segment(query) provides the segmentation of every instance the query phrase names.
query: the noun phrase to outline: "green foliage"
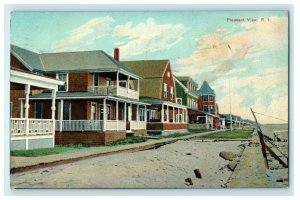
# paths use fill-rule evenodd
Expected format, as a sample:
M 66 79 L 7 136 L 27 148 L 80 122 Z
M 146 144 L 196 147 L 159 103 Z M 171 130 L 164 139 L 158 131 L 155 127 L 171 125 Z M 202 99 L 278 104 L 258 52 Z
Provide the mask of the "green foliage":
M 11 151 L 11 156 L 28 157 L 36 157 L 62 153 L 75 151 L 78 150 L 89 148 L 89 146 L 85 146 L 80 144 L 81 145 L 76 145 L 60 146 L 56 146 L 52 148 L 46 148 L 27 150 L 17 150 Z
M 247 139 L 252 137 L 252 130 L 234 130 L 232 131 L 221 132 L 205 135 L 198 138 L 209 139 Z
M 134 137 L 130 137 L 116 141 L 111 144 L 111 146 L 123 145 L 130 144 L 145 142 L 149 139 L 148 138 L 136 136 L 132 136 Z
M 168 135 L 164 136 L 160 136 L 163 138 L 174 138 L 184 136 L 192 134 L 190 133 L 175 133 L 173 134 Z

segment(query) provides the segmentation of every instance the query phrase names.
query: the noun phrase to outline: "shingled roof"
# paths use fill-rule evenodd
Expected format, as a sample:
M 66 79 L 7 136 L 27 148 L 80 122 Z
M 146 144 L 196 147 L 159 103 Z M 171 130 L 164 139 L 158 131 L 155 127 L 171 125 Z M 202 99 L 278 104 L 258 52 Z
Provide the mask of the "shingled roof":
M 162 78 L 165 70 L 168 65 L 169 61 L 170 60 L 141 60 L 139 61 L 122 61 L 121 63 L 129 67 L 130 68 L 140 76 L 143 78 L 140 82 L 140 97 L 144 97 L 155 98 L 160 99 L 161 95 L 162 87 Z
M 88 51 L 67 52 L 47 53 L 37 53 L 11 44 L 11 53 L 15 56 L 28 67 L 34 71 L 53 72 L 58 72 L 81 71 L 114 71 L 123 70 L 132 74 L 135 76 L 138 76 L 133 70 L 122 64 L 103 51 L 102 50 Z
M 166 67 L 169 62 L 169 60 L 142 60 L 138 61 L 122 61 L 121 63 L 129 67 L 133 70 L 143 78 L 161 78 L 163 75 L 164 71 Z
M 201 96 L 206 95 L 210 95 L 215 96 L 215 91 L 211 88 L 207 82 L 208 81 L 204 81 L 201 87 L 197 92 L 197 95 Z

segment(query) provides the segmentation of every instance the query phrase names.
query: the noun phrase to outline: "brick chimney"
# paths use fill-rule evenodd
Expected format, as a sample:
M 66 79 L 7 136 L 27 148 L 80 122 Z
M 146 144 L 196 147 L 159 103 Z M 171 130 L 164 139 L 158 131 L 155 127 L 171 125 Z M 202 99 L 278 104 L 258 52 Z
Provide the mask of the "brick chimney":
M 114 59 L 118 61 L 119 61 L 119 48 L 114 48 Z

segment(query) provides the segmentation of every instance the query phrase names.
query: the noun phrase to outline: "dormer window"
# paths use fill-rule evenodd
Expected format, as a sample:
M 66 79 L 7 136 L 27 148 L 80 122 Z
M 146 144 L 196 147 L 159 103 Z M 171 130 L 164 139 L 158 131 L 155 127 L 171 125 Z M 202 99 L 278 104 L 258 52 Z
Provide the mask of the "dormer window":
M 64 85 L 59 85 L 58 87 L 58 91 L 68 91 L 68 74 L 66 73 L 60 73 L 56 74 L 56 79 L 58 79 L 65 82 Z

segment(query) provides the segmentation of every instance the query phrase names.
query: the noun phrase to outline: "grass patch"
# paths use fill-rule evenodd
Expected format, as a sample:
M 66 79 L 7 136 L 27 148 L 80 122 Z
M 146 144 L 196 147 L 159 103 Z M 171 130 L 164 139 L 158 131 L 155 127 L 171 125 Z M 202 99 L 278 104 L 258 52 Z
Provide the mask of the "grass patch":
M 232 130 L 234 131 L 229 131 L 214 133 L 206 135 L 199 137 L 197 137 L 197 139 L 201 138 L 206 139 L 248 139 L 252 137 L 252 130 Z
M 212 130 L 204 129 L 189 129 L 188 131 L 192 133 L 201 133 L 210 131 Z
M 159 137 L 164 138 L 174 138 L 184 136 L 192 134 L 190 133 L 174 133 L 172 134 L 163 136 L 159 136 Z
M 50 155 L 54 154 L 58 154 L 80 150 L 89 148 L 91 146 L 77 145 L 70 145 L 66 146 L 56 146 L 52 148 L 33 149 L 31 150 L 14 150 L 10 152 L 11 154 L 11 156 L 26 157 L 36 157 Z
M 138 143 L 145 142 L 149 139 L 145 137 L 132 136 L 134 137 L 130 137 L 116 141 L 111 144 L 111 146 L 124 145 Z

